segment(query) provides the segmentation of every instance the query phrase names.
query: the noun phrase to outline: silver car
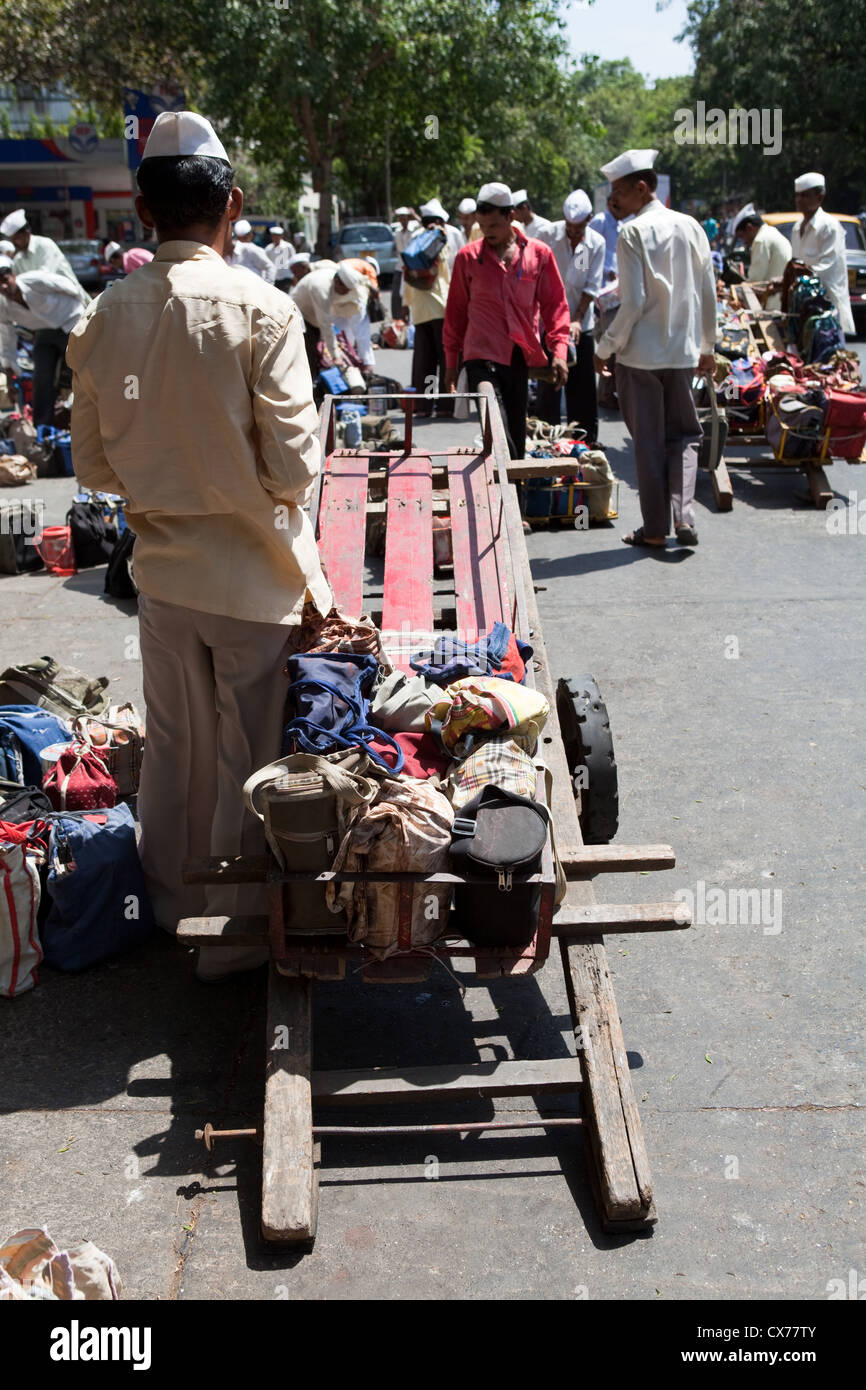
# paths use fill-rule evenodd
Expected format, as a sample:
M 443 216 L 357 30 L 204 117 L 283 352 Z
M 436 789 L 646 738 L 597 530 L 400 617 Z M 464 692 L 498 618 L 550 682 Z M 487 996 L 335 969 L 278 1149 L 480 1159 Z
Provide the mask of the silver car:
M 102 260 L 100 253 L 100 241 L 80 238 L 79 240 L 61 240 L 57 244 L 70 263 L 75 274 L 82 286 L 90 291 L 98 291 L 102 288 L 104 279 L 100 271 Z
M 399 267 L 399 259 L 392 230 L 388 225 L 380 222 L 360 222 L 343 226 L 337 234 L 334 246 L 334 260 L 373 257 L 378 263 L 380 285 L 390 280 Z

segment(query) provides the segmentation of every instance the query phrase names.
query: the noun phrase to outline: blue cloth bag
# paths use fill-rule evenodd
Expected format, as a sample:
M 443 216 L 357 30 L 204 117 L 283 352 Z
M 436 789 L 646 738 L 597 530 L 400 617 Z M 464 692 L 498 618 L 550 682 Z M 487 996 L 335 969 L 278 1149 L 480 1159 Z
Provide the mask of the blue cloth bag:
M 50 816 L 50 848 L 47 890 L 53 902 L 42 930 L 45 964 L 60 970 L 77 971 L 101 962 L 144 942 L 156 927 L 137 850 L 134 820 L 128 806 L 120 803 L 117 807 L 78 813 L 61 813 Z
M 15 747 L 6 736 L 16 739 L 20 752 L 23 783 L 41 785 L 43 774 L 39 754 L 43 748 L 56 743 L 66 744 L 72 741 L 72 734 L 68 725 L 59 717 L 40 707 L 30 704 L 0 706 L 0 741 L 8 751 Z
M 384 731 L 369 723 L 369 698 L 380 665 L 374 656 L 333 652 L 317 654 L 297 654 L 288 659 L 286 669 L 290 682 L 286 701 L 282 756 L 298 751 L 313 754 L 328 754 L 340 749 L 363 746 L 372 761 L 391 772 L 399 773 L 403 766 L 403 753 L 396 741 Z M 390 744 L 394 752 L 394 761 L 390 762 L 370 745 L 373 739 Z

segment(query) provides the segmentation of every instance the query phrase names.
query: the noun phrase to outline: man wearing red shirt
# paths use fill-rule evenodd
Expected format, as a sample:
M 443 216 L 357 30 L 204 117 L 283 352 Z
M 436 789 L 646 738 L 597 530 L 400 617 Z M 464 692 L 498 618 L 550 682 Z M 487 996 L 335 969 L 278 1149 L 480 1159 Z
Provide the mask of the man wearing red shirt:
M 564 286 L 552 250 L 537 240 L 528 238 L 510 218 L 512 197 L 507 185 L 489 182 L 479 191 L 476 213 L 483 237 L 460 249 L 455 259 L 443 327 L 443 343 L 446 364 L 445 391 L 455 391 L 460 364 L 467 369 L 469 391 L 477 392 L 480 381 L 491 381 L 503 412 L 512 459 L 524 457 L 527 401 L 527 367 L 546 367 L 548 363 L 539 332 L 539 315 L 553 356 L 554 388 L 561 388 L 567 379 L 567 348 L 570 318 Z

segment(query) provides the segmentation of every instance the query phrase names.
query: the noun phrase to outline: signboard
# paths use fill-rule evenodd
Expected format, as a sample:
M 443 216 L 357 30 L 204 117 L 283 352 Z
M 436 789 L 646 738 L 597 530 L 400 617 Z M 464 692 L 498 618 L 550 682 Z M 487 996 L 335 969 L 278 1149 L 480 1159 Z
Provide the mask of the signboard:
M 99 137 L 95 126 L 89 123 L 82 122 L 70 127 L 68 133 L 69 146 L 72 151 L 82 156 L 92 154 L 96 149 L 99 142 Z
M 167 110 L 181 110 L 185 108 L 185 93 L 179 85 L 174 83 L 163 83 L 156 86 L 148 93 L 136 89 L 124 88 L 124 134 L 126 142 L 128 168 L 134 171 L 139 167 L 148 136 L 158 115 Z

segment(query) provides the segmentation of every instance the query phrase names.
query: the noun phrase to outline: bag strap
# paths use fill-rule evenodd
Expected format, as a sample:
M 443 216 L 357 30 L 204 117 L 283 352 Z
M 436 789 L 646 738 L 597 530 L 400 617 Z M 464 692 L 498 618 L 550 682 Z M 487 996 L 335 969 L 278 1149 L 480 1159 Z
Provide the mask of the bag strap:
M 337 762 L 331 761 L 319 754 L 302 753 L 288 755 L 267 765 L 253 773 L 245 782 L 242 793 L 245 806 L 263 822 L 264 817 L 257 804 L 255 795 L 259 788 L 272 783 L 288 771 L 311 771 L 317 774 L 344 800 L 354 808 L 371 803 L 378 791 L 376 783 L 360 774 L 349 772 Z

